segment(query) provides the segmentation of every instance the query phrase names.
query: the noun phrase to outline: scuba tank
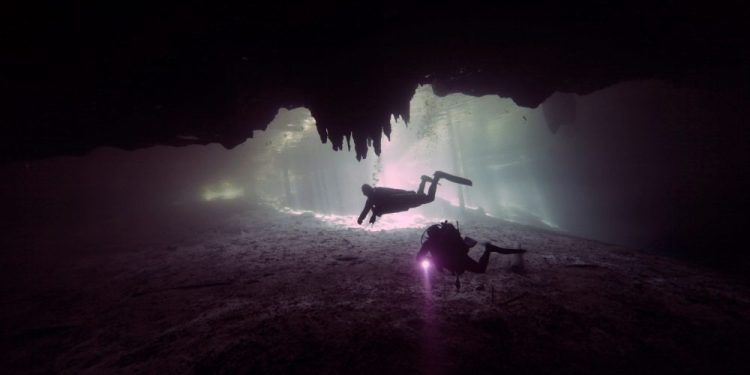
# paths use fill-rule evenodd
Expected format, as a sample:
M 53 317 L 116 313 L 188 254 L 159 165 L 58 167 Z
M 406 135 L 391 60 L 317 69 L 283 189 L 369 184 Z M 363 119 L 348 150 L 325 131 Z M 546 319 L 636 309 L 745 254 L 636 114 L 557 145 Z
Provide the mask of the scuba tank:
M 441 223 L 432 225 L 425 230 L 421 239 L 421 247 L 416 259 L 420 259 L 430 254 L 431 258 L 437 269 L 441 270 L 446 269 L 456 276 L 456 287 L 460 289 L 460 283 L 459 276 L 465 272 L 463 262 L 470 248 L 474 246 L 477 242 L 467 237 L 462 239 L 459 229 L 447 221 Z

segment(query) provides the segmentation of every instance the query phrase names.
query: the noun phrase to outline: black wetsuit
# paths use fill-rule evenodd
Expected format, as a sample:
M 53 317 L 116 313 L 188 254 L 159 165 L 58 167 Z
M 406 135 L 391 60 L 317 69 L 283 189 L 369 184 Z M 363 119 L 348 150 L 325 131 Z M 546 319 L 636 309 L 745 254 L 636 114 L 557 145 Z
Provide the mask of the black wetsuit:
M 434 201 L 437 187 L 437 183 L 432 182 L 427 194 L 423 193 L 427 181 L 423 179 L 417 192 L 383 187 L 374 187 L 371 192 L 366 201 L 365 206 L 358 220 L 362 221 L 369 211 L 372 210 L 373 216 L 369 222 L 374 222 L 374 218 L 384 214 L 407 211 L 412 208 Z
M 418 259 L 423 256 L 428 252 L 432 254 L 433 260 L 438 268 L 444 268 L 457 274 L 461 274 L 466 271 L 477 273 L 484 273 L 487 268 L 491 251 L 487 248 L 477 262 L 467 255 L 470 248 L 458 234 L 454 236 L 438 236 L 428 238 L 423 244 L 418 255 Z

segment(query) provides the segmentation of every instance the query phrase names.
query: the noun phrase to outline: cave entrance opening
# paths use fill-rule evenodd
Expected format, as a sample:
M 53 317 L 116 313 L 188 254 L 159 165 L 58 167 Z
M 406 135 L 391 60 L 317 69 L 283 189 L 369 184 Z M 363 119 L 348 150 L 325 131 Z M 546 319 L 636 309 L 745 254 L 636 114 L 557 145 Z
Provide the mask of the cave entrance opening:
M 407 125 L 402 119 L 391 117 L 391 139 L 382 139 L 382 153 L 357 161 L 353 151 L 331 152 L 331 146 L 320 142 L 313 115 L 307 108 L 282 109 L 264 132 L 257 132 L 252 142 L 251 188 L 259 198 L 289 213 L 307 213 L 338 225 L 357 227 L 356 218 L 364 204 L 365 198 L 359 190 L 362 183 L 416 191 L 421 176 L 440 170 L 470 178 L 475 182 L 473 187 L 444 183 L 438 188 L 435 202 L 402 213 L 383 215 L 371 229 L 377 230 L 426 226 L 433 221 L 447 219 L 461 219 L 468 214 L 486 215 L 537 226 L 555 227 L 546 214 L 543 199 L 539 192 L 533 171 L 534 158 L 529 154 L 528 144 L 534 141 L 535 134 L 529 122 L 542 121 L 540 111 L 519 107 L 509 99 L 502 99 L 496 96 L 474 97 L 456 94 L 438 98 L 429 85 L 418 87 L 410 103 L 410 121 Z M 540 123 L 542 135 L 548 136 L 546 128 Z

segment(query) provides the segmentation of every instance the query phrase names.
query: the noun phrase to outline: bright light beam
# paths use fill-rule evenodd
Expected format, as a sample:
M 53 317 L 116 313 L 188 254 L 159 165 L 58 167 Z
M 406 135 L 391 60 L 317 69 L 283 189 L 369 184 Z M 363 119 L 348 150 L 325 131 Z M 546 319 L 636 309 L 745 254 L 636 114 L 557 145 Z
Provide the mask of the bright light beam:
M 421 262 L 421 266 L 426 273 L 429 270 L 430 266 L 430 261 L 427 259 L 423 259 Z

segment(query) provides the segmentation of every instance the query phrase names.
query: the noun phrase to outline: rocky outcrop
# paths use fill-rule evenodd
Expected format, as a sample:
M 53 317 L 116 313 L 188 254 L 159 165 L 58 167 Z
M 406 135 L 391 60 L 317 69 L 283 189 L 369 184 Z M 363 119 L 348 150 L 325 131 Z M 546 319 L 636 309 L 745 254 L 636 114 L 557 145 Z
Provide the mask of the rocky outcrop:
M 3 45 L 3 71 L 0 76 L 1 161 L 81 154 L 104 145 L 132 149 L 159 144 L 174 145 L 220 143 L 230 149 L 252 136 L 253 130 L 264 129 L 280 108 L 308 107 L 316 119 L 322 142 L 330 142 L 333 148 L 354 147 L 358 158 L 367 156 L 369 146 L 379 154 L 381 135 L 389 136 L 391 114 L 408 119 L 409 100 L 418 84 L 431 84 L 438 95 L 460 92 L 471 95 L 498 94 L 526 107 L 536 107 L 555 91 L 584 94 L 626 79 L 656 78 L 682 85 L 722 86 L 744 84 L 740 77 L 748 61 L 744 11 L 709 5 L 701 9 L 675 2 L 642 5 L 620 4 L 534 7 L 527 5 L 496 5 L 490 8 L 467 1 L 452 6 L 374 3 L 368 6 L 341 1 L 306 3 L 270 2 L 260 6 L 253 2 L 220 6 L 200 2 L 174 7 L 159 5 L 114 9 L 108 4 L 78 8 L 68 5 L 51 5 L 49 9 L 10 7 L 2 23 L 8 40 Z

